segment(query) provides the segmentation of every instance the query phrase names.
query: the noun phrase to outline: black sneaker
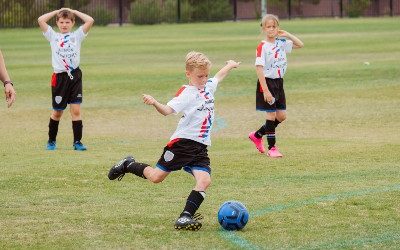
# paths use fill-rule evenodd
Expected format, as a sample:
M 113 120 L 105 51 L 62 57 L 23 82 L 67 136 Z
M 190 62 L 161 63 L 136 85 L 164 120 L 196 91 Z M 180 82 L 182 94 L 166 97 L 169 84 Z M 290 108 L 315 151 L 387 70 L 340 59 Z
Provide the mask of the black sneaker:
M 202 227 L 202 223 L 198 221 L 201 220 L 203 217 L 199 214 L 197 213 L 192 217 L 188 215 L 184 215 L 178 218 L 175 223 L 175 226 L 174 226 L 176 230 L 182 230 L 197 231 Z
M 111 168 L 108 174 L 108 177 L 111 181 L 118 178 L 119 182 L 127 172 L 127 166 L 132 163 L 135 162 L 134 158 L 131 156 L 127 156 Z

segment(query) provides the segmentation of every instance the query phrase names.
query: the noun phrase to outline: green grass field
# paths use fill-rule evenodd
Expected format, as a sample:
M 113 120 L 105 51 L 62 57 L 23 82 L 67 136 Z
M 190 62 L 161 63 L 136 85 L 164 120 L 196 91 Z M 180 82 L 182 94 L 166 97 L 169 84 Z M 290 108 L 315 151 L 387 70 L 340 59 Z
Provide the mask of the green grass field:
M 205 249 L 400 249 L 400 37 L 399 18 L 370 19 L 318 19 L 283 21 L 280 26 L 304 40 L 305 47 L 289 55 L 289 67 L 285 79 L 288 118 L 277 130 L 277 142 L 285 157 L 276 161 L 259 154 L 247 138 L 249 132 L 263 124 L 264 114 L 255 111 L 255 73 L 254 64 L 255 48 L 261 39 L 258 22 L 219 23 L 93 28 L 82 46 L 81 65 L 84 75 L 84 142 L 90 150 L 76 153 L 72 148 L 72 132 L 69 111 L 65 112 L 59 128 L 58 150 L 51 152 L 45 150 L 51 103 L 49 83 L 52 71 L 49 45 L 38 29 L 1 30 L 0 46 L 17 91 L 17 102 L 8 110 L 4 102 L 0 108 L 0 248 L 35 248 Z M 209 152 L 213 171 L 213 182 L 199 211 L 205 216 L 200 232 L 179 232 L 172 228 L 195 181 L 182 171 L 170 175 L 163 183 L 156 185 L 128 174 L 121 182 L 109 181 L 106 176 L 111 165 L 130 153 L 140 161 L 155 165 L 176 126 L 179 116 L 162 116 L 149 106 L 142 104 L 141 93 L 151 94 L 163 103 L 171 99 L 181 84 L 185 84 L 184 57 L 190 49 L 205 52 L 213 62 L 213 74 L 229 59 L 242 61 L 241 67 L 233 71 L 220 86 L 216 94 L 216 120 Z M 222 231 L 216 219 L 218 208 L 225 200 L 240 200 L 250 210 L 250 220 L 245 229 L 239 232 Z

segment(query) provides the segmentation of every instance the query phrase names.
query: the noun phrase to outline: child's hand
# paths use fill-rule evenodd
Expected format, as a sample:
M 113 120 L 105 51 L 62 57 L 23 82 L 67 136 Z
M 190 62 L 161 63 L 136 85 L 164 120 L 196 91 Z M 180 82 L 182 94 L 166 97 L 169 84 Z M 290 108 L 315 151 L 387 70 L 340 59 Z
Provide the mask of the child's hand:
M 58 11 L 68 10 L 67 11 L 73 12 L 73 10 L 69 8 L 64 8 L 66 7 L 62 8 Z
M 157 102 L 156 101 L 152 96 L 145 94 L 143 94 L 143 102 L 148 105 L 153 105 Z
M 242 63 L 240 62 L 236 62 L 233 60 L 229 60 L 225 63 L 231 67 L 229 68 L 235 68 L 240 67 L 238 66 Z
M 278 32 L 278 36 L 283 37 L 288 37 L 288 33 L 289 34 L 287 31 L 283 30 L 279 30 Z

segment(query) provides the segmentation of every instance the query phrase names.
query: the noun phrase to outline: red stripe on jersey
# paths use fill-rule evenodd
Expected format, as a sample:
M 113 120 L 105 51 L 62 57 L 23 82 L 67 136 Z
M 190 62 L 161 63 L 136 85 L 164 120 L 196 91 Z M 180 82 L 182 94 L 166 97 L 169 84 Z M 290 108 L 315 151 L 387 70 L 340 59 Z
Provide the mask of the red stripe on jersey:
M 280 79 L 281 77 L 281 73 L 279 68 L 278 67 L 278 72 L 277 72 L 279 76 Z
M 256 52 L 256 57 L 261 57 L 262 49 L 263 44 L 264 46 L 264 42 L 261 42 L 258 46 Z
M 177 97 L 184 91 L 186 87 L 184 86 L 182 86 L 177 92 L 175 95 L 175 97 Z
M 172 144 L 174 144 L 180 140 L 180 138 L 175 138 L 177 139 L 174 139 L 168 142 L 167 146 L 170 148 L 174 145 Z

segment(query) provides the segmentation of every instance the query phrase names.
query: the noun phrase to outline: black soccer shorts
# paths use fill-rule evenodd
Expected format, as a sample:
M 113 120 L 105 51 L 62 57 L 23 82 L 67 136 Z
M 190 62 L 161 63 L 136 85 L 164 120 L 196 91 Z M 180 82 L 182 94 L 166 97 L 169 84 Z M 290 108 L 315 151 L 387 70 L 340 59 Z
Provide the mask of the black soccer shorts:
M 182 139 L 178 138 L 180 139 L 175 139 L 169 142 L 165 148 L 156 166 L 160 169 L 167 172 L 175 171 L 183 169 L 187 172 L 192 174 L 192 170 L 198 170 L 205 171 L 211 174 L 210 161 L 208 154 L 207 145 L 188 139 Z
M 256 100 L 256 110 L 261 111 L 272 112 L 276 112 L 276 110 L 286 110 L 286 101 L 285 94 L 283 86 L 283 80 L 284 79 L 280 78 L 275 79 L 265 78 L 269 90 L 274 98 L 275 98 L 275 102 L 271 105 L 269 104 L 265 101 L 263 91 L 261 86 L 259 80 L 257 81 Z
M 51 81 L 52 99 L 52 106 L 54 110 L 64 110 L 67 106 L 67 104 L 78 104 L 82 103 L 82 71 L 78 68 L 70 72 L 74 79 L 70 79 L 70 76 L 66 72 L 60 73 L 53 73 Z

